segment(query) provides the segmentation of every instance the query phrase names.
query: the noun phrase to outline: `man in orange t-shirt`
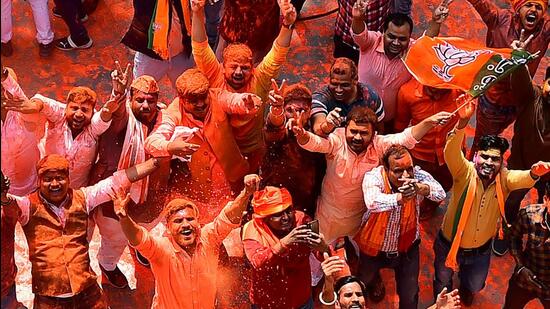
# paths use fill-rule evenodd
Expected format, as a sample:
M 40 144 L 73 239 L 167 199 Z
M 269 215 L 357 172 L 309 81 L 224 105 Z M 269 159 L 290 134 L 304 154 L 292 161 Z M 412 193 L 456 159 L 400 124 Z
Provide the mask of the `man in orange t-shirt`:
M 413 78 L 401 87 L 398 93 L 397 104 L 397 114 L 395 120 L 395 128 L 398 132 L 402 131 L 410 125 L 412 126 L 433 115 L 443 111 L 452 113 L 457 107 L 456 100 L 461 93 L 457 90 L 443 89 L 438 89 L 423 85 Z M 444 125 L 440 125 L 435 127 L 423 137 L 423 138 L 410 152 L 416 165 L 420 166 L 424 170 L 429 173 L 441 184 L 446 192 L 452 187 L 452 177 L 446 165 L 443 154 L 447 133 L 455 126 L 457 119 L 452 117 L 449 122 Z M 439 203 L 425 199 L 421 202 L 420 209 L 420 220 L 430 219 L 439 204 Z

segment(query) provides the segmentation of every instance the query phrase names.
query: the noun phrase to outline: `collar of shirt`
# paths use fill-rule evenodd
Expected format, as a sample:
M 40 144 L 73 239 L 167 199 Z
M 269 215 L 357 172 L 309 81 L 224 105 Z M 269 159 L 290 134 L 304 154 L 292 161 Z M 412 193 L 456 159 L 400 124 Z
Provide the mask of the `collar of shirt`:
M 38 193 L 39 197 L 43 204 L 50 208 L 58 217 L 63 225 L 64 227 L 65 223 L 64 210 L 66 205 L 70 199 L 70 196 L 69 192 L 66 196 L 65 200 L 58 206 L 48 201 L 43 197 L 41 193 Z

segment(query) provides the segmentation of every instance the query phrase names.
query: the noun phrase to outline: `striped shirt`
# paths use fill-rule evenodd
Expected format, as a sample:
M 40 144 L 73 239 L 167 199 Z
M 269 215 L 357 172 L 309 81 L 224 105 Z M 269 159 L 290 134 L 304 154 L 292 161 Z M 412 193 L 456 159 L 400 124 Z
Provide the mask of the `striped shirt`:
M 370 108 L 375 112 L 378 121 L 382 121 L 384 119 L 385 115 L 383 103 L 381 99 L 375 91 L 369 86 L 362 83 L 358 83 L 357 97 L 352 103 L 348 104 L 338 101 L 334 97 L 328 86 L 324 86 L 321 90 L 313 93 L 312 98 L 312 107 L 311 116 L 320 113 L 326 115 L 337 107 L 342 109 L 341 115 L 345 117 L 351 110 L 355 106 L 366 106 Z
M 362 224 L 365 224 L 373 213 L 378 213 L 387 211 L 391 212 L 388 226 L 386 230 L 385 241 L 382 247 L 382 252 L 394 252 L 398 251 L 398 244 L 400 232 L 400 225 L 402 208 L 397 201 L 398 193 L 384 194 L 384 182 L 381 171 L 385 167 L 379 166 L 365 174 L 362 185 L 365 203 L 367 209 L 362 220 Z M 445 199 L 446 195 L 445 191 L 439 183 L 428 173 L 424 171 L 419 167 L 415 165 L 414 172 L 414 177 L 420 183 L 427 184 L 430 188 L 430 192 L 427 198 L 432 201 L 439 202 Z M 418 223 L 419 211 L 419 205 L 425 196 L 417 195 L 416 203 L 417 221 L 416 239 L 419 238 L 419 227 Z
M 533 272 L 540 281 L 544 284 L 546 288 L 540 289 L 530 282 L 524 282 L 524 280 L 518 279 L 517 284 L 521 287 L 533 293 L 541 299 L 550 300 L 550 221 L 550 216 L 544 205 L 537 204 L 535 205 L 530 205 L 520 210 L 517 220 L 512 228 L 510 236 L 510 253 L 521 261 L 521 265 L 517 265 L 518 268 L 524 266 Z M 523 236 L 527 234 L 527 242 L 523 246 Z

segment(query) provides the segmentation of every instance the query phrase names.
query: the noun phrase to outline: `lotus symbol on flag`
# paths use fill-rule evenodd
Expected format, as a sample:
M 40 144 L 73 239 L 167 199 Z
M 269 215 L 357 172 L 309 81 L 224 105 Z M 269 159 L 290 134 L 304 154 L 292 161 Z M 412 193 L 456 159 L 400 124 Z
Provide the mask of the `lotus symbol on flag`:
M 450 74 L 450 70 L 458 66 L 464 66 L 475 61 L 478 55 L 489 52 L 491 51 L 483 50 L 468 51 L 460 49 L 452 45 L 447 42 L 443 44 L 438 44 L 432 48 L 435 50 L 437 57 L 444 63 L 443 68 L 436 65 L 432 65 L 432 69 L 435 74 L 446 82 L 449 82 L 454 76 Z

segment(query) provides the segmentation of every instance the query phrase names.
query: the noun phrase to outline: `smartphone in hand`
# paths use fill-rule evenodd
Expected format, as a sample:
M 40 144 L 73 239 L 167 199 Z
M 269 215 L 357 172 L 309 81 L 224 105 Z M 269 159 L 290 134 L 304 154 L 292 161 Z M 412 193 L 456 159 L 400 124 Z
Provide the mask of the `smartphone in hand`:
M 315 220 L 311 221 L 306 224 L 311 231 L 316 234 L 319 234 L 319 222 L 316 218 Z

